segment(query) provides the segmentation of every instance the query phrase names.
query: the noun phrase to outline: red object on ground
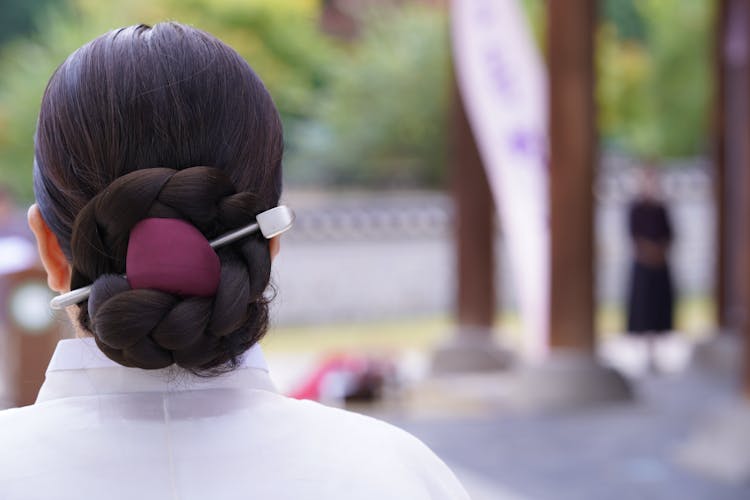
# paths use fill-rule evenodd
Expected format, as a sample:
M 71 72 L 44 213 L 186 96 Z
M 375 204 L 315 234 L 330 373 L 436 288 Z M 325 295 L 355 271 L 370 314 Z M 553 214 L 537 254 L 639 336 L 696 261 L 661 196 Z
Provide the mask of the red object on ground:
M 385 382 L 395 371 L 393 364 L 389 361 L 379 360 L 367 357 L 343 354 L 337 354 L 327 358 L 304 380 L 298 388 L 289 394 L 292 398 L 313 400 L 317 401 L 334 399 L 347 400 L 351 399 L 368 400 L 373 400 L 378 398 Z

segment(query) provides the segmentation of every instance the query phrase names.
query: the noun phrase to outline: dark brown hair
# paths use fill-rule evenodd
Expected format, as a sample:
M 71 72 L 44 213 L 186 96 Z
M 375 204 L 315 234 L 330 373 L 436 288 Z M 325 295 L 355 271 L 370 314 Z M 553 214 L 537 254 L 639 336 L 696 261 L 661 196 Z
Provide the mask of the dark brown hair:
M 281 190 L 282 131 L 279 116 L 269 94 L 249 65 L 232 49 L 208 33 L 173 22 L 151 26 L 139 25 L 108 32 L 77 50 L 54 73 L 43 97 L 35 141 L 34 190 L 43 218 L 57 238 L 72 267 L 71 289 L 94 283 L 90 300 L 80 305 L 79 323 L 94 336 L 102 351 L 120 364 L 152 369 L 166 367 L 174 363 L 198 373 L 211 373 L 235 367 L 239 355 L 260 339 L 268 327 L 268 304 L 264 294 L 270 279 L 269 243 L 258 234 L 218 250 L 222 266 L 220 286 L 215 298 L 181 297 L 154 290 L 132 290 L 123 277 L 130 228 L 145 217 L 170 217 L 188 220 L 209 239 L 252 222 L 256 214 L 277 205 Z

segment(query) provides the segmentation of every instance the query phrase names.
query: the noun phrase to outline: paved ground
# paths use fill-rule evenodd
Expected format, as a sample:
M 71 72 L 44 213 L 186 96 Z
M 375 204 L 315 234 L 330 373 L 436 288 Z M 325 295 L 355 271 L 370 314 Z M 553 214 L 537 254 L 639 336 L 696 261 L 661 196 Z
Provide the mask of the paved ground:
M 721 376 L 689 367 L 691 344 L 680 335 L 666 340 L 657 351 L 657 359 L 664 375 L 648 375 L 644 349 L 631 338 L 620 335 L 604 342 L 600 349 L 600 359 L 627 375 L 636 393 L 635 401 L 546 414 L 520 413 L 502 402 L 514 380 L 513 372 L 493 375 L 453 377 L 445 380 L 426 378 L 426 354 L 424 350 L 401 358 L 399 364 L 414 384 L 411 389 L 380 405 L 352 408 L 391 422 L 415 434 L 432 448 L 454 469 L 475 500 L 592 500 L 669 499 L 692 500 L 750 500 L 750 484 L 733 484 L 705 477 L 679 464 L 678 456 L 688 440 L 720 411 L 737 402 L 737 393 L 728 375 Z M 319 359 L 315 353 L 284 353 L 268 349 L 268 356 L 273 375 L 282 390 L 288 391 Z
M 729 484 L 703 477 L 680 466 L 677 460 L 678 451 L 695 429 L 699 428 L 716 410 L 732 403 L 734 394 L 728 381 L 692 372 L 685 374 L 635 380 L 638 397 L 635 402 L 546 415 L 524 415 L 501 412 L 475 417 L 426 417 L 381 413 L 385 418 L 417 435 L 455 468 L 477 500 L 490 499 L 618 500 L 645 499 L 750 500 L 750 484 Z

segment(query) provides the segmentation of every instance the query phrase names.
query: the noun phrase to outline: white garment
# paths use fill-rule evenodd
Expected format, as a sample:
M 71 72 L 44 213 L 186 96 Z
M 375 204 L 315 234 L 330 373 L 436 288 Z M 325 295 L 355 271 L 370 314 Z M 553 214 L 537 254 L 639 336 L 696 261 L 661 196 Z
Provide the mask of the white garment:
M 0 412 L 0 500 L 40 499 L 217 500 L 230 499 L 287 500 L 325 499 L 330 500 L 452 500 L 469 498 L 450 470 L 421 441 L 382 421 L 313 403 L 284 397 L 274 390 L 259 346 L 248 351 L 240 368 L 224 376 L 202 379 L 175 369 L 151 371 L 122 367 L 105 358 L 90 339 L 61 340 L 50 364 L 36 404 Z

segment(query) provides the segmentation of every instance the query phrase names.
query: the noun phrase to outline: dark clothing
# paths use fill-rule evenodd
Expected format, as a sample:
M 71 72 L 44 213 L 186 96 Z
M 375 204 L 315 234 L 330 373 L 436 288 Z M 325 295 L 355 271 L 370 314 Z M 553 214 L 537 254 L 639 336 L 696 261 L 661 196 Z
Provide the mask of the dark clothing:
M 630 235 L 635 245 L 635 259 L 632 267 L 628 300 L 628 331 L 635 334 L 646 333 L 663 333 L 673 330 L 674 289 L 667 259 L 668 249 L 673 237 L 673 233 L 666 207 L 660 202 L 653 200 L 637 200 L 630 206 L 629 221 Z
M 673 330 L 674 293 L 670 270 L 667 265 L 654 268 L 645 266 L 637 261 L 635 261 L 632 268 L 628 308 L 628 331 L 633 334 L 652 333 L 663 333 Z
M 667 245 L 672 242 L 673 234 L 671 223 L 666 208 L 663 203 L 655 200 L 640 199 L 635 201 L 630 205 L 629 214 L 629 230 L 631 238 L 634 240 L 641 238 L 656 242 L 662 242 Z

